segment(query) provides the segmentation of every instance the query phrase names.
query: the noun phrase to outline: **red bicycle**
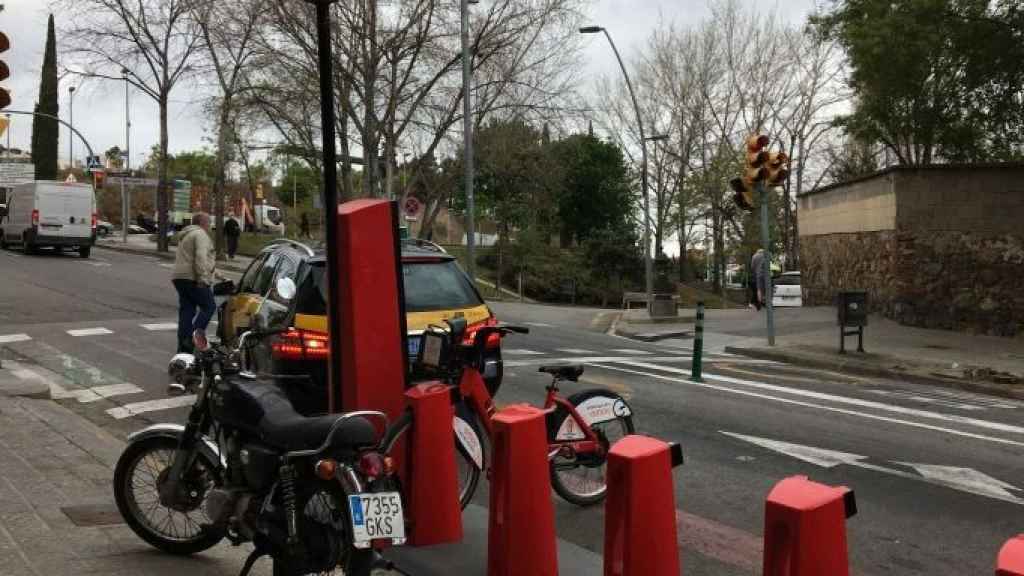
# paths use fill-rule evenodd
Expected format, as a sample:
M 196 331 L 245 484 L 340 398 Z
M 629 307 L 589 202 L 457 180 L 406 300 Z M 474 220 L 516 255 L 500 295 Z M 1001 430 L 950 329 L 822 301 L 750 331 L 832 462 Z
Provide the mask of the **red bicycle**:
M 611 445 L 619 439 L 635 432 L 630 405 L 621 395 L 606 389 L 589 389 L 564 397 L 559 394 L 559 382 L 576 382 L 585 370 L 581 364 L 540 366 L 539 371 L 551 375 L 552 381 L 547 385 L 544 407 L 547 413 L 548 456 L 552 486 L 563 499 L 576 505 L 585 506 L 600 502 L 606 495 L 606 459 Z M 493 436 L 493 417 L 496 407 L 481 374 L 483 353 L 487 339 L 494 334 L 504 337 L 512 333 L 528 334 L 529 328 L 509 325 L 483 327 L 475 333 L 470 343 L 464 342 L 466 324 L 463 319 L 447 320 L 448 328 L 432 327 L 424 333 L 419 360 L 427 370 L 433 368 L 443 381 L 458 388 L 455 406 L 454 428 L 460 487 L 460 500 L 463 507 L 471 500 L 483 471 L 488 470 L 488 442 Z M 385 454 L 411 423 L 411 414 L 396 421 L 386 442 Z

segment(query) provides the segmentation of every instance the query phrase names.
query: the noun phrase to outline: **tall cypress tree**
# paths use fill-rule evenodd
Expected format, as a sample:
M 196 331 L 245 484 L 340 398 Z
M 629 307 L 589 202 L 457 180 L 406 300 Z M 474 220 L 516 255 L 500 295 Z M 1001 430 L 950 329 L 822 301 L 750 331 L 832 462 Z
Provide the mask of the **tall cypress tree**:
M 54 19 L 51 13 L 48 22 L 48 30 L 38 100 L 35 106 L 35 112 L 49 115 L 53 117 L 34 116 L 31 149 L 31 153 L 35 168 L 35 179 L 40 180 L 53 180 L 57 178 L 57 157 L 59 133 L 59 126 L 56 118 L 58 114 L 58 86 Z

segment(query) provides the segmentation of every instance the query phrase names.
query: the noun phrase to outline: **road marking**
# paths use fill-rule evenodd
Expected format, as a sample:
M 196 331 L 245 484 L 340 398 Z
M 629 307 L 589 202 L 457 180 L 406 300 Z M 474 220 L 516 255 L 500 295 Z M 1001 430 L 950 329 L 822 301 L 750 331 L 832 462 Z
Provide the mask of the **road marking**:
M 623 348 L 619 349 L 613 349 L 610 351 L 617 352 L 622 354 L 637 355 L 650 355 L 651 352 L 643 350 L 627 348 Z
M 169 269 L 172 269 L 176 266 L 172 263 L 162 262 L 158 265 L 161 267 Z
M 595 354 L 595 352 L 588 350 L 584 349 L 568 348 L 559 348 L 558 351 L 570 354 L 578 355 Z
M 195 395 L 190 394 L 168 398 L 132 403 L 106 410 L 106 413 L 116 419 L 122 419 L 138 415 L 149 412 L 171 409 L 190 405 L 194 403 L 195 399 Z
M 70 335 L 76 337 L 93 336 L 100 335 L 113 334 L 113 331 L 100 327 L 95 328 L 77 329 L 65 331 Z
M 894 389 L 867 389 L 868 393 L 897 398 L 908 399 L 920 402 L 936 404 L 970 410 L 983 410 L 987 408 L 1006 409 L 1018 409 L 1022 407 L 1021 403 L 1001 398 L 987 397 L 981 395 L 968 393 L 961 393 L 939 390 L 925 392 Z
M 721 431 L 722 434 L 825 468 L 832 468 L 844 464 L 913 480 L 941 486 L 968 493 L 1004 501 L 1024 506 L 1024 500 L 1013 495 L 1007 490 L 1020 490 L 1014 486 L 975 470 L 968 468 L 897 462 L 895 463 L 910 467 L 918 471 L 920 476 L 903 471 L 863 462 L 867 456 L 842 452 L 781 441 Z
M 546 323 L 540 322 L 524 322 L 523 324 L 536 327 L 550 328 L 554 328 L 555 326 Z
M 98 267 L 109 267 L 112 265 L 108 262 L 98 261 L 87 260 L 82 261 L 82 262 L 91 266 Z
M 650 372 L 644 372 L 607 364 L 594 364 L 598 367 L 630 374 L 644 376 L 667 381 L 674 383 L 767 400 L 863 418 L 945 433 L 952 435 L 1019 447 L 1024 447 L 1024 442 L 1007 439 L 919 422 L 890 417 L 859 411 L 775 396 L 761 393 L 702 382 L 693 382 L 689 380 L 676 378 Z M 707 372 L 703 377 L 708 378 Z
M 782 386 L 712 374 L 703 373 L 704 379 L 811 398 L 830 401 L 864 408 L 868 408 L 931 419 L 968 425 L 986 429 L 1017 434 L 1024 434 L 1024 427 L 950 414 L 945 414 L 855 398 Z M 616 363 L 631 366 L 687 375 L 691 374 L 689 370 L 663 366 L 637 361 L 620 361 Z M 689 383 L 688 379 L 676 381 Z
M 528 358 L 513 360 L 505 360 L 504 365 L 508 367 L 519 367 L 551 363 L 564 363 L 593 364 L 610 362 L 625 363 L 635 360 L 637 356 L 577 356 L 573 357 L 549 358 Z M 674 356 L 643 356 L 644 360 L 651 362 L 689 362 L 692 357 L 685 355 L 676 355 Z M 774 361 L 755 359 L 739 359 L 730 361 L 731 364 L 768 365 L 776 363 Z M 705 362 L 715 362 L 715 358 L 705 358 Z
M 145 329 L 149 331 L 162 331 L 177 330 L 177 325 L 176 321 L 171 323 L 163 323 L 141 324 L 140 326 Z
M 81 403 L 89 403 L 115 396 L 138 393 L 144 390 L 133 384 L 127 383 L 119 383 L 117 384 L 106 385 L 83 389 L 65 390 L 56 385 L 51 385 L 51 397 L 54 399 L 60 399 L 75 398 Z
M 511 349 L 507 350 L 502 350 L 503 354 L 514 355 L 542 355 L 546 353 L 540 352 L 531 350 L 523 349 Z
M 0 335 L 0 343 L 11 343 L 27 341 L 32 340 L 32 339 L 29 335 L 22 333 L 12 334 Z

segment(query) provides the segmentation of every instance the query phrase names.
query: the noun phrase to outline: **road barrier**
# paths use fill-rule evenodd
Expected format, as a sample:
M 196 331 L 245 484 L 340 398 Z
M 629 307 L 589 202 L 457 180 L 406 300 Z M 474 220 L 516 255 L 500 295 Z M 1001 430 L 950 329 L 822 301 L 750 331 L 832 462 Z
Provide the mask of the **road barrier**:
M 811 481 L 805 476 L 794 476 L 778 482 L 767 497 L 765 515 L 763 575 L 768 576 L 849 576 L 849 564 L 846 533 L 846 519 L 856 514 L 856 503 L 853 491 L 845 487 L 833 487 Z
M 460 541 L 463 535 L 455 452 L 452 431 L 453 411 L 449 387 L 436 382 L 417 385 L 405 393 L 413 415 L 411 433 L 403 440 L 410 443 L 404 465 L 407 513 L 412 522 L 409 531 L 409 545 L 421 546 Z
M 1007 541 L 1000 550 L 997 560 L 995 572 L 996 576 L 1024 576 L 1024 533 Z
M 504 409 L 494 415 L 493 459 L 490 492 L 488 547 L 488 576 L 554 576 L 558 574 L 556 538 L 553 505 L 550 492 L 549 467 L 547 456 L 547 441 L 544 411 L 528 405 L 515 405 Z M 451 444 L 451 433 L 449 424 L 449 443 Z
M 609 452 L 607 479 L 608 489 L 605 512 L 604 576 L 677 576 L 679 572 L 679 559 L 672 468 L 682 464 L 682 451 L 679 445 L 640 435 L 630 435 L 617 442 Z
M 693 347 L 691 374 L 691 380 L 695 382 L 702 382 L 702 360 L 704 321 L 705 307 L 703 301 L 697 303 L 697 307 L 695 327 L 695 337 Z

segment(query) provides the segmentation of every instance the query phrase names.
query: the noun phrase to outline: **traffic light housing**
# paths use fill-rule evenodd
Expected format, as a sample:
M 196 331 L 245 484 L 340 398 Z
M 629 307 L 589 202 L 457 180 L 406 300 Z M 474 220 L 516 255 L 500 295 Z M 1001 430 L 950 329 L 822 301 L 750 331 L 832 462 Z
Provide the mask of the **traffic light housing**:
M 3 109 L 9 106 L 11 102 L 11 98 L 10 94 L 6 88 L 0 86 L 0 109 Z M 0 60 L 0 81 L 6 80 L 10 75 L 10 71 L 8 66 L 5 61 Z M 0 32 L 0 53 L 6 52 L 10 46 L 8 37 L 4 33 Z
M 104 189 L 105 178 L 106 174 L 104 170 L 101 169 L 92 171 L 93 179 L 94 189 L 99 190 Z
M 786 152 L 773 152 L 769 153 L 767 161 L 767 175 L 766 179 L 769 186 L 778 186 L 783 184 L 789 175 L 790 164 L 790 160 Z
M 745 166 L 741 177 L 733 179 L 730 184 L 735 193 L 733 199 L 737 206 L 746 211 L 752 211 L 754 190 L 757 183 L 768 179 L 770 175 L 768 164 L 771 159 L 771 154 L 765 149 L 771 141 L 767 135 L 760 134 L 747 137 L 746 144 Z

